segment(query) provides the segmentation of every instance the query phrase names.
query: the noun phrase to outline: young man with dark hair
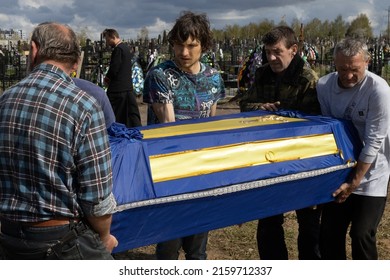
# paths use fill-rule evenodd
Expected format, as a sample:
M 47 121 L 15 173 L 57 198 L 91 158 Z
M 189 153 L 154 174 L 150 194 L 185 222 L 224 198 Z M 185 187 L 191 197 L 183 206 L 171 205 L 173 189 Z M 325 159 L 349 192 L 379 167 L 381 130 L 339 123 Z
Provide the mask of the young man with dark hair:
M 163 62 L 150 70 L 145 80 L 144 93 L 144 101 L 150 104 L 153 123 L 162 123 L 173 122 L 188 119 L 196 119 L 210 117 L 215 115 L 218 100 L 224 97 L 225 91 L 223 81 L 219 72 L 215 69 L 200 62 L 201 55 L 211 47 L 212 41 L 212 34 L 210 30 L 209 22 L 205 14 L 195 14 L 191 12 L 185 12 L 177 21 L 168 35 L 168 39 L 173 48 L 175 55 L 173 59 Z M 205 232 L 157 244 L 156 253 L 158 259 L 178 259 L 179 249 L 183 248 L 186 254 L 186 259 L 206 259 L 206 246 L 209 232 Z

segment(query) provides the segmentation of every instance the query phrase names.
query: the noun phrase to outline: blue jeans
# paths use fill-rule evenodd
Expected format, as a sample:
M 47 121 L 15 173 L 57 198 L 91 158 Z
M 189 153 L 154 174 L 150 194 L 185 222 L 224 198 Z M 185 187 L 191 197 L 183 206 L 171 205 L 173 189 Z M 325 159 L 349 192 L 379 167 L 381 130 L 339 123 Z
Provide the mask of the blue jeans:
M 25 260 L 45 260 L 49 259 L 60 260 L 78 260 L 85 259 L 94 260 L 103 259 L 107 260 L 113 258 L 101 241 L 99 235 L 87 226 L 82 223 L 48 227 L 40 227 L 28 226 L 22 223 L 15 223 L 1 220 L 0 247 L 0 259 L 5 259 L 14 260 L 18 259 Z
M 208 232 L 204 232 L 206 233 L 202 233 L 189 236 L 168 241 L 164 242 L 158 243 L 156 249 L 156 255 L 157 259 L 162 260 L 177 260 L 179 256 L 179 251 L 182 246 L 185 253 L 185 258 L 188 260 L 203 260 L 207 259 L 206 249 L 208 237 Z
M 327 260 L 346 260 L 346 235 L 351 225 L 349 233 L 351 238 L 352 252 L 352 259 L 357 260 L 374 260 L 378 259 L 378 255 L 376 241 L 377 228 L 384 212 L 386 201 L 386 197 L 373 197 L 351 194 L 344 203 L 340 203 L 330 202 L 324 206 L 321 222 L 321 239 L 320 245 L 322 259 Z

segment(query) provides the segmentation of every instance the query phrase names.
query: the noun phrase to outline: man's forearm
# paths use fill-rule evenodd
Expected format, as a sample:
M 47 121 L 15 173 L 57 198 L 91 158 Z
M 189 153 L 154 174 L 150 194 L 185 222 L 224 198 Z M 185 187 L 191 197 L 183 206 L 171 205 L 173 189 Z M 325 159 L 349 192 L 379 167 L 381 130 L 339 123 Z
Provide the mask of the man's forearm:
M 359 160 L 356 167 L 355 167 L 351 173 L 350 177 L 348 181 L 353 187 L 355 190 L 360 184 L 360 183 L 369 169 L 371 165 L 371 163 L 366 163 Z
M 98 233 L 101 238 L 102 239 L 103 239 L 110 235 L 110 230 L 112 218 L 112 215 L 110 214 L 108 215 L 106 215 L 98 217 L 92 216 L 88 216 L 86 217 L 91 227 Z
M 336 198 L 336 202 L 341 203 L 345 201 L 359 186 L 366 173 L 369 169 L 371 165 L 370 163 L 366 163 L 361 161 L 358 161 L 357 165 L 352 171 L 347 182 L 343 183 L 333 194 L 333 198 L 334 196 Z
M 175 122 L 175 117 L 174 108 L 172 103 L 165 103 L 167 104 L 159 103 L 154 103 L 152 106 L 155 113 L 160 123 L 164 123 Z

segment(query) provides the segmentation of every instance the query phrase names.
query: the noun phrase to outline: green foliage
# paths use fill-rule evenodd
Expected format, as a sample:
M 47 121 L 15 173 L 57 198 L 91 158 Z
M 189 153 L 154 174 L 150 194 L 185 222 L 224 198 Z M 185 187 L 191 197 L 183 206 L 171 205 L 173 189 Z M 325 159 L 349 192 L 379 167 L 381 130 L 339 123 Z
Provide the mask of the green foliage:
M 338 41 L 345 36 L 348 25 L 343 19 L 341 15 L 339 15 L 333 22 L 331 25 L 329 36 L 333 36 L 336 42 Z
M 76 33 L 78 39 L 81 47 L 85 47 L 86 46 L 86 42 L 89 37 L 90 39 L 88 27 L 84 27 L 82 28 L 81 28 L 79 32 Z
M 323 23 L 317 18 L 315 18 L 313 19 L 305 25 L 304 30 L 305 28 L 305 40 L 308 41 L 314 41 L 318 38 L 323 38 L 323 34 L 324 30 L 323 27 Z M 326 35 L 326 30 L 325 33 Z
M 164 45 L 168 43 L 167 33 L 166 29 L 165 31 L 164 29 L 162 42 Z
M 296 18 L 289 24 L 283 19 L 278 25 L 282 24 L 292 27 L 296 34 L 301 34 L 301 23 L 304 27 L 304 41 L 315 44 L 318 39 L 325 39 L 336 42 L 343 38 L 347 35 L 363 37 L 369 39 L 373 37 L 373 29 L 367 15 L 363 14 L 359 14 L 351 23 L 347 23 L 340 14 L 332 21 L 327 20 L 323 21 L 317 18 L 315 18 L 305 23 L 302 22 Z M 213 29 L 214 38 L 217 42 L 226 39 L 259 39 L 267 32 L 271 29 L 276 26 L 274 22 L 267 19 L 265 19 L 257 23 L 250 23 L 244 26 L 240 26 L 237 24 L 225 26 L 222 30 Z
M 352 21 L 347 30 L 347 36 L 362 38 L 370 39 L 373 38 L 373 33 L 372 29 L 371 24 L 368 17 L 364 14 L 360 14 L 357 18 Z

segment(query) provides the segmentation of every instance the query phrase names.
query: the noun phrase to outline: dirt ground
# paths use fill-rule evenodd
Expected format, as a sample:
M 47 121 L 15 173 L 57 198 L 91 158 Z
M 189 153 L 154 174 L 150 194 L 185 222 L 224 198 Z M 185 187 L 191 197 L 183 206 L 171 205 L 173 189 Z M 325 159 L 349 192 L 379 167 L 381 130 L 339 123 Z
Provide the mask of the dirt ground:
M 251 221 L 241 225 L 237 225 L 210 231 L 207 249 L 208 259 L 213 260 L 254 260 L 259 259 L 257 248 L 256 237 L 257 221 Z M 388 201 L 382 220 L 378 229 L 377 238 L 379 259 L 384 260 L 390 260 L 390 202 Z M 297 249 L 297 224 L 295 212 L 293 211 L 285 214 L 285 221 L 284 225 L 286 242 L 289 253 L 289 259 L 298 260 Z M 151 245 L 119 253 L 114 255 L 116 259 L 145 260 L 155 259 L 154 251 L 156 245 Z M 238 113 L 240 109 L 234 104 L 226 103 L 218 104 L 217 113 L 219 115 Z M 146 105 L 139 100 L 139 106 L 142 117 L 143 124 L 146 124 Z M 350 246 L 348 246 L 347 251 L 350 259 Z M 180 259 L 185 258 L 181 252 Z M 350 242 L 348 235 L 347 242 Z

